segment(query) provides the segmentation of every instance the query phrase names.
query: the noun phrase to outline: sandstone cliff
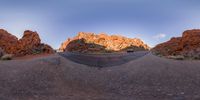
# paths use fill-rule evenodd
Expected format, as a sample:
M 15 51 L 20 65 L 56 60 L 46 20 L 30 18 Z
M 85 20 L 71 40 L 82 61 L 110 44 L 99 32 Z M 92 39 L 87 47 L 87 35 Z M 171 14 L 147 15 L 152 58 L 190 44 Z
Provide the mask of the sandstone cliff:
M 149 47 L 145 44 L 140 39 L 134 38 L 135 39 L 127 38 L 122 36 L 116 35 L 112 35 L 110 36 L 104 33 L 99 34 L 91 33 L 79 32 L 78 35 L 73 38 L 69 38 L 64 42 L 61 45 L 60 50 L 63 51 L 87 52 L 116 52 L 125 50 L 129 49 L 133 49 L 134 51 L 143 50 L 149 50 Z
M 164 56 L 172 56 L 181 55 L 185 57 L 191 57 L 200 58 L 200 29 L 195 29 L 191 30 L 187 30 L 183 32 L 182 37 L 171 38 L 170 40 L 164 43 L 159 44 L 154 48 L 152 49 L 154 50 L 151 50 L 157 54 Z

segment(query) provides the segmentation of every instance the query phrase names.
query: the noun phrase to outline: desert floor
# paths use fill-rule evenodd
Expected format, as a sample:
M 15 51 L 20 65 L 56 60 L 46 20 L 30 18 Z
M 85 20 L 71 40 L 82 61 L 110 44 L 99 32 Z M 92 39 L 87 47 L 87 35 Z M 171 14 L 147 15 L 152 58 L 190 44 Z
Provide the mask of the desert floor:
M 8 61 L 0 61 L 0 100 L 200 100 L 200 61 L 180 61 L 162 58 L 155 56 L 150 53 L 143 56 L 139 56 L 123 64 L 104 67 L 94 67 L 82 64 L 77 63 L 72 61 L 65 56 L 60 56 L 59 54 L 51 55 L 43 57 L 38 57 L 30 59 L 20 59 Z

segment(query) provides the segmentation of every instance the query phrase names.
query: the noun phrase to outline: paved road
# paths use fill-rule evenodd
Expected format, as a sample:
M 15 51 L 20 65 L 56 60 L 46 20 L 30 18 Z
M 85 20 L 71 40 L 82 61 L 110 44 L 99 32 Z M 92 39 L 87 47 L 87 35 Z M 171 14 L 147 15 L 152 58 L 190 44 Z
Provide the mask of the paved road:
M 63 53 L 59 53 L 60 55 L 68 59 L 77 63 L 87 65 L 93 67 L 108 67 L 124 64 L 132 60 L 137 59 L 149 53 L 146 51 L 139 51 L 141 52 L 127 53 L 122 53 L 106 54 L 85 54 L 75 53 L 67 52 Z

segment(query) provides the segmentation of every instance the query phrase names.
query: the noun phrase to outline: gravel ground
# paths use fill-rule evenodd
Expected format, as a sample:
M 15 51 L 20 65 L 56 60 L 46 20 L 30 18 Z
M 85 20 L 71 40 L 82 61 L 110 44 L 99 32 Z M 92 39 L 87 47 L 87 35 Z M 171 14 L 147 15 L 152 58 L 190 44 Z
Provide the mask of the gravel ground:
M 179 61 L 156 57 L 150 53 L 149 54 L 121 65 L 117 65 L 112 67 L 99 68 L 95 67 L 90 67 L 87 65 L 79 64 L 65 58 L 56 54 L 51 56 L 24 60 L 0 61 L 0 100 L 200 100 L 200 61 Z

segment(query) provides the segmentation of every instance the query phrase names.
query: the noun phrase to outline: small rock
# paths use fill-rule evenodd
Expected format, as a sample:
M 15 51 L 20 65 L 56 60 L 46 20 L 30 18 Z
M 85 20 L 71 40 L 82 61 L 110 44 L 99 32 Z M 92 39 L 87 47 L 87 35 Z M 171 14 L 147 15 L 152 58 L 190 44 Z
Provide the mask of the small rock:
M 186 93 L 182 92 L 179 94 L 183 95 Z
M 162 91 L 160 90 L 162 89 L 157 89 L 158 92 Z
M 174 95 L 170 93 L 168 94 L 166 95 L 168 96 L 172 96 Z

